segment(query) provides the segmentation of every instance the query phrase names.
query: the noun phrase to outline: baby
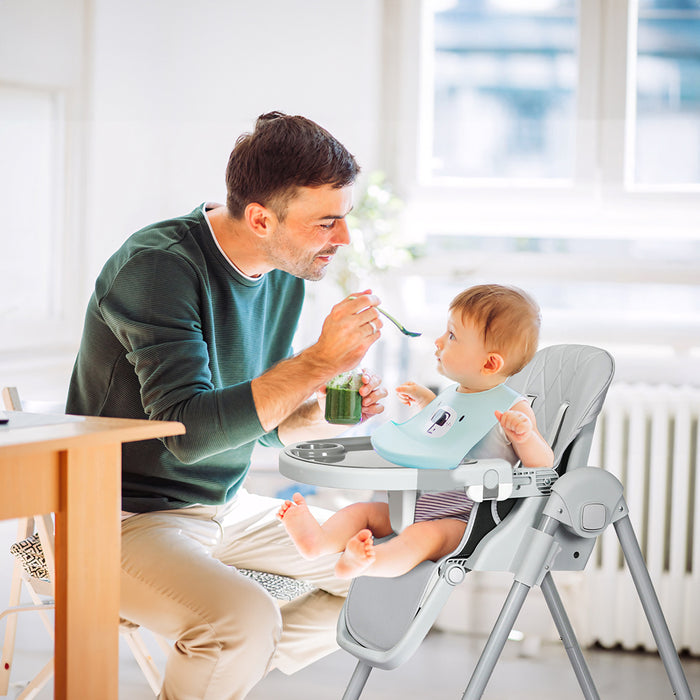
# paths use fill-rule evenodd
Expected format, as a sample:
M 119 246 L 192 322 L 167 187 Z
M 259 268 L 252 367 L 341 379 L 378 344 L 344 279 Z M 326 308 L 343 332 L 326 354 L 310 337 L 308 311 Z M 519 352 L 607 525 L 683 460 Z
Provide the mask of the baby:
M 342 509 L 320 525 L 312 515 L 302 496 L 297 493 L 283 504 L 278 515 L 302 556 L 312 559 L 325 554 L 342 552 L 334 570 L 339 578 L 353 578 L 360 575 L 391 577 L 403 574 L 424 560 L 436 561 L 455 550 L 462 539 L 473 503 L 461 489 L 443 493 L 425 493 L 417 499 L 415 521 L 395 537 L 376 545 L 373 540 L 392 534 L 388 504 L 380 502 L 356 503 Z M 467 393 L 484 392 L 499 386 L 510 376 L 521 370 L 534 356 L 538 343 L 540 320 L 538 305 L 523 290 L 497 285 L 477 285 L 459 294 L 450 304 L 446 332 L 435 341 L 438 372 L 458 384 L 456 392 Z M 495 426 L 467 453 L 470 458 L 505 457 L 515 466 L 519 460 L 525 468 L 552 467 L 554 459 L 552 451 L 537 430 L 534 413 L 526 399 L 519 396 L 507 411 L 495 411 Z M 396 388 L 400 400 L 409 406 L 426 407 L 436 396 L 427 388 L 413 382 L 407 382 Z

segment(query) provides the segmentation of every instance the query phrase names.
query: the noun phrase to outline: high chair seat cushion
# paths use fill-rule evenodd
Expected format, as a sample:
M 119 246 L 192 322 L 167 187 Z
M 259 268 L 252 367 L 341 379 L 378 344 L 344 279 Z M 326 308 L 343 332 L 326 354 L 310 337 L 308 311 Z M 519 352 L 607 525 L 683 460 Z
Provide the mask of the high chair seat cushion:
M 356 578 L 353 582 L 343 612 L 346 627 L 356 640 L 369 648 L 384 651 L 391 649 L 403 638 L 419 609 L 426 592 L 431 586 L 438 564 L 426 560 L 404 575 L 394 578 L 384 578 L 365 576 Z

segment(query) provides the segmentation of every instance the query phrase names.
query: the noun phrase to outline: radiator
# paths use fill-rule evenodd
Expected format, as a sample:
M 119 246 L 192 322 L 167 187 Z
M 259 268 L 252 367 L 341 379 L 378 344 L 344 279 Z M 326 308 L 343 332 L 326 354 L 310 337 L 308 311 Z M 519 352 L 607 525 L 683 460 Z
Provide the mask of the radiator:
M 700 388 L 615 383 L 610 390 L 598 422 L 589 464 L 607 469 L 622 481 L 633 525 L 676 647 L 700 655 L 700 492 L 698 441 L 698 418 L 700 411 Z M 587 609 L 582 641 L 599 643 L 603 646 L 655 650 L 656 646 L 622 555 L 614 530 L 611 526 L 598 541 L 587 567 L 582 591 Z

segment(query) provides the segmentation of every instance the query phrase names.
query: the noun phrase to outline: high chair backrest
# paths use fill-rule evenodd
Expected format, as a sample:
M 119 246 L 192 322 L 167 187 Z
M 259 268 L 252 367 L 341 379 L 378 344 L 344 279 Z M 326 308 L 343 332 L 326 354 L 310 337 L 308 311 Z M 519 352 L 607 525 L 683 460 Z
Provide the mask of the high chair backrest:
M 510 378 L 508 385 L 530 399 L 539 430 L 553 448 L 556 468 L 560 475 L 579 466 L 586 466 L 595 424 L 614 374 L 614 360 L 605 350 L 584 345 L 555 345 L 539 350 L 535 357 L 522 371 Z M 520 563 L 524 533 L 537 524 L 546 498 L 532 497 L 479 503 L 472 512 L 469 535 L 458 557 L 466 559 L 466 567 L 472 570 L 497 571 L 514 571 Z M 581 543 L 563 533 L 562 553 L 555 563 L 555 569 L 582 570 L 585 566 L 595 541 Z
M 507 381 L 507 385 L 531 399 L 539 430 L 555 452 L 555 466 L 561 474 L 571 467 L 584 466 L 587 459 L 596 419 L 600 411 L 614 372 L 614 360 L 605 350 L 585 345 L 555 345 L 541 349 L 526 367 Z

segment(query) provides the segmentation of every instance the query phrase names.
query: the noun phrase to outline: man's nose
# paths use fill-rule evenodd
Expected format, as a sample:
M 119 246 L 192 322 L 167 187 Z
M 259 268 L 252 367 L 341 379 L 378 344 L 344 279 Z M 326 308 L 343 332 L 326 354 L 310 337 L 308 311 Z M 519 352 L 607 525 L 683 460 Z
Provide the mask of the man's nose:
M 349 229 L 346 220 L 344 219 L 338 219 L 336 225 L 333 229 L 333 238 L 329 241 L 332 245 L 341 246 L 348 245 L 350 242 L 350 238 Z

